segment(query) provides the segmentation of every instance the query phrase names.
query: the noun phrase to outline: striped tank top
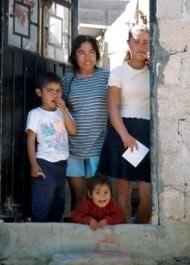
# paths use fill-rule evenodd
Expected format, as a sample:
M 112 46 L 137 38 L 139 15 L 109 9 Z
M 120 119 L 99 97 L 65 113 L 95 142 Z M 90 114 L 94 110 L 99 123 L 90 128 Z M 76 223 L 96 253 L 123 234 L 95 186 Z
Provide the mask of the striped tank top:
M 107 128 L 107 121 L 108 117 L 107 106 L 107 82 L 108 84 L 109 71 L 102 69 L 98 68 L 92 75 L 84 78 L 74 75 L 73 71 L 66 72 L 63 78 L 63 85 L 64 97 L 68 105 L 69 110 L 75 121 L 77 125 L 78 133 L 74 136 L 69 136 L 69 148 L 70 154 L 79 158 L 87 158 L 98 155 L 100 154 L 104 140 Z

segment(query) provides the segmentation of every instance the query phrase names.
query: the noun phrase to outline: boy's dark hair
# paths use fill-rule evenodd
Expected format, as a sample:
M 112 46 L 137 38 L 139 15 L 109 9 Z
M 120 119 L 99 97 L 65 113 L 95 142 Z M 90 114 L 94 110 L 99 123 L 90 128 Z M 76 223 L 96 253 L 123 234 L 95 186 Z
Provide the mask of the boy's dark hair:
M 60 84 L 61 88 L 62 87 L 62 83 L 61 79 L 57 74 L 49 72 L 50 73 L 44 73 L 40 75 L 37 79 L 36 84 L 36 88 L 42 89 L 45 86 L 50 83 L 56 83 Z
M 96 55 L 96 61 L 98 62 L 100 59 L 100 55 L 99 46 L 97 40 L 91 36 L 87 35 L 79 35 L 73 40 L 72 44 L 72 48 L 71 53 L 69 59 L 72 65 L 73 65 L 74 71 L 75 71 L 79 70 L 79 66 L 76 60 L 76 51 L 80 48 L 83 43 L 88 42 L 90 43 L 92 47 L 95 51 Z
M 102 175 L 98 175 L 96 176 L 95 176 L 89 179 L 87 187 L 87 190 L 91 196 L 92 194 L 92 193 L 96 185 L 107 185 L 110 189 L 112 195 L 112 185 L 111 180 L 107 177 Z

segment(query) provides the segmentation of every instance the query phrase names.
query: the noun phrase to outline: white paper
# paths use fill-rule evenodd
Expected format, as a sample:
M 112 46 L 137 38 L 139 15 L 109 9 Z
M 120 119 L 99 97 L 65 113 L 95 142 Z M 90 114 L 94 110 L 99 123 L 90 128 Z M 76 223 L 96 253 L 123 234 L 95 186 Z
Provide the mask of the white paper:
M 135 167 L 137 167 L 140 162 L 142 161 L 145 156 L 149 151 L 149 149 L 144 145 L 138 141 L 136 141 L 138 146 L 138 149 L 134 148 L 132 153 L 130 148 L 129 148 L 123 153 L 122 157 L 124 158 L 131 164 Z

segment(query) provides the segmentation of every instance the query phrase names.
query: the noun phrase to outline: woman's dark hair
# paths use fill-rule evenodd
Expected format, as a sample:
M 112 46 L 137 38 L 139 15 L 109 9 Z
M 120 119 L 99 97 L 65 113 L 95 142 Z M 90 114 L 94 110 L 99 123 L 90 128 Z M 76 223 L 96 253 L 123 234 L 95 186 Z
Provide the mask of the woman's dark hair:
M 88 42 L 90 43 L 92 47 L 95 51 L 96 55 L 96 61 L 98 62 L 100 60 L 100 56 L 99 47 L 97 40 L 91 36 L 85 35 L 79 35 L 73 40 L 72 44 L 72 48 L 71 53 L 69 59 L 72 65 L 73 65 L 74 71 L 75 71 L 79 70 L 79 66 L 76 59 L 76 51 L 80 48 L 83 43 Z
M 42 74 L 37 78 L 36 85 L 35 87 L 41 89 L 47 85 L 47 84 L 52 83 L 56 83 L 60 84 L 61 88 L 62 87 L 62 83 L 61 79 L 57 74 L 49 72 L 50 73 L 44 73 Z
M 92 194 L 92 193 L 96 185 L 107 185 L 110 189 L 112 195 L 112 185 L 111 180 L 107 177 L 102 175 L 98 175 L 96 176 L 95 176 L 89 179 L 87 187 L 87 190 L 91 196 Z

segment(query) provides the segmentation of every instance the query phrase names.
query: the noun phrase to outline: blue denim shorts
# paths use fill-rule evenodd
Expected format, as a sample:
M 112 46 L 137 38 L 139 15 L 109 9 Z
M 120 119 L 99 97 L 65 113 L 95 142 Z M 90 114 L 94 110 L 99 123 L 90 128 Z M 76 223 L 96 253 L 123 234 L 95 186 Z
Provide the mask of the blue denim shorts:
M 89 177 L 93 177 L 96 173 L 99 161 L 100 156 L 95 156 L 85 159 L 81 159 L 77 157 L 71 156 L 70 156 L 67 161 L 67 165 L 66 174 L 67 177 L 84 177 L 88 178 Z

